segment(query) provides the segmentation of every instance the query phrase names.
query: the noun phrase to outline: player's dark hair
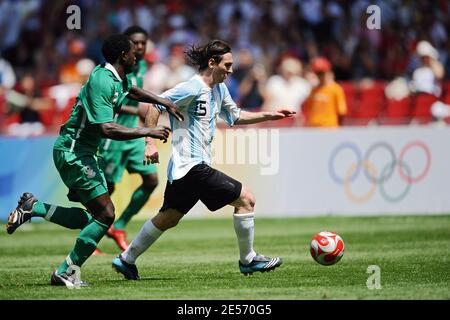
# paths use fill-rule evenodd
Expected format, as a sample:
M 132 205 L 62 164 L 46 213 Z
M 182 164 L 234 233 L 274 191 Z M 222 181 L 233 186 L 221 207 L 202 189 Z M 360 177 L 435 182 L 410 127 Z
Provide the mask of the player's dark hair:
M 146 30 L 139 26 L 135 25 L 129 27 L 122 33 L 128 37 L 134 34 L 141 33 L 148 37 L 148 34 Z
M 220 63 L 224 54 L 231 52 L 231 48 L 226 42 L 219 40 L 213 40 L 206 44 L 207 45 L 197 47 L 193 44 L 185 53 L 188 60 L 192 65 L 197 67 L 199 71 L 205 70 L 208 66 L 208 61 L 212 58 L 216 63 Z
M 120 34 L 114 34 L 107 37 L 103 43 L 102 48 L 102 53 L 104 57 L 107 62 L 112 64 L 116 62 L 119 58 L 123 52 L 128 52 L 131 48 L 131 43 L 129 39 L 126 35 Z

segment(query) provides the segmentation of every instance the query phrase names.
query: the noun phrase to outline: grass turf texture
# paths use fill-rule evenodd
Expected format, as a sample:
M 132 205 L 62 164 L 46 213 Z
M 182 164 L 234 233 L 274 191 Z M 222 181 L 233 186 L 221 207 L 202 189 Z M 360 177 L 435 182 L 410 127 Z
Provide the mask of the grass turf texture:
M 111 260 L 119 251 L 111 239 L 103 238 L 99 246 L 108 256 L 91 256 L 82 268 L 82 279 L 90 283 L 90 287 L 74 290 L 49 285 L 50 275 L 71 249 L 78 231 L 73 231 L 48 223 L 33 223 L 23 225 L 12 235 L 6 234 L 3 224 L 0 234 L 0 299 L 228 299 L 238 300 L 249 299 L 278 300 L 319 299 L 450 299 L 450 216 L 338 217 L 267 219 L 260 218 L 255 220 L 255 249 L 265 255 L 283 257 L 285 263 L 273 272 L 265 273 L 256 273 L 249 277 L 242 276 L 238 269 L 238 249 L 231 219 L 182 220 L 177 227 L 165 233 L 151 249 L 138 259 L 137 263 L 141 277 L 141 281 L 127 281 L 111 269 Z M 322 266 L 313 261 L 309 252 L 310 239 L 315 233 L 326 230 L 336 231 L 345 241 L 345 252 L 341 261 L 334 266 Z M 381 289 L 368 290 L 366 283 L 369 276 L 367 269 L 369 265 L 378 265 L 381 270 Z M 132 221 L 128 228 L 130 241 L 140 228 L 143 221 Z

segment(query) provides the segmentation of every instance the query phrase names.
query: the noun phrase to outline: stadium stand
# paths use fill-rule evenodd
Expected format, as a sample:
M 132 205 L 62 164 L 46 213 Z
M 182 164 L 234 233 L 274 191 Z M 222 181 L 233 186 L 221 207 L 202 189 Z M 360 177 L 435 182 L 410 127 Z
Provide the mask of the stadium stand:
M 433 121 L 430 111 L 431 104 L 437 99 L 450 104 L 450 55 L 448 17 L 450 13 L 449 1 L 383 1 L 383 30 L 368 30 L 365 23 L 367 2 L 363 0 L 347 1 L 270 1 L 263 4 L 256 1 L 212 1 L 204 2 L 196 0 L 159 2 L 138 0 L 117 2 L 106 0 L 97 2 L 83 1 L 78 3 L 83 13 L 83 27 L 79 30 L 68 30 L 66 23 L 68 2 L 37 1 L 34 6 L 27 6 L 25 0 L 4 3 L 5 9 L 0 14 L 0 24 L 6 37 L 0 39 L 0 58 L 11 64 L 18 80 L 26 73 L 34 75 L 38 90 L 46 97 L 50 87 L 63 83 L 68 80 L 61 78 L 65 67 L 70 61 L 74 73 L 77 61 L 89 60 L 96 64 L 101 63 L 103 58 L 100 52 L 101 41 L 109 34 L 122 32 L 133 20 L 148 31 L 153 42 L 149 43 L 149 53 L 158 58 L 158 67 L 149 71 L 150 77 L 165 79 L 162 66 L 169 71 L 173 48 L 200 42 L 204 39 L 220 38 L 229 42 L 236 49 L 235 70 L 239 69 L 238 51 L 244 49 L 252 53 L 254 61 L 264 67 L 268 77 L 277 73 L 277 67 L 284 56 L 292 56 L 300 60 L 304 66 L 301 76 L 314 84 L 308 65 L 315 56 L 324 56 L 331 61 L 337 82 L 343 86 L 349 111 L 343 125 L 363 125 L 374 124 L 383 125 L 428 124 Z M 442 82 L 442 95 L 435 97 L 422 95 L 392 99 L 381 92 L 388 83 L 397 77 L 403 77 L 409 81 L 421 62 L 415 49 L 425 39 L 436 51 L 446 73 Z M 74 96 L 67 96 L 70 101 L 62 105 L 56 100 L 44 110 L 39 110 L 39 116 L 47 132 L 56 132 L 59 126 L 67 118 L 73 103 Z M 4 97 L 5 92 L 0 89 L 0 133 L 6 133 L 9 125 L 21 122 L 20 117 L 9 109 Z M 245 76 L 233 78 L 235 91 L 229 89 L 235 100 L 239 102 L 238 89 Z M 287 121 L 276 124 L 283 127 L 298 126 L 300 121 Z M 374 84 L 370 87 L 363 86 L 367 79 Z M 17 17 L 17 23 L 9 24 L 11 17 Z M 161 83 L 160 90 L 167 89 L 168 84 Z M 110 16 L 107 20 L 99 17 Z M 201 4 L 202 10 L 196 10 Z

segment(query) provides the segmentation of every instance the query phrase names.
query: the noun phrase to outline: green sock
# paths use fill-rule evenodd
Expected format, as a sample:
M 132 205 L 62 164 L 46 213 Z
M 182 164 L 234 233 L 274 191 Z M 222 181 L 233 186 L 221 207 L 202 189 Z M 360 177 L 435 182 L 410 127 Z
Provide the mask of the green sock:
M 115 229 L 124 229 L 133 216 L 137 214 L 142 208 L 148 200 L 150 196 L 151 192 L 142 187 L 138 187 L 133 194 L 129 204 L 128 205 L 120 217 L 113 225 Z
M 32 215 L 34 217 L 41 217 L 56 224 L 60 225 L 67 228 L 74 229 L 81 229 L 86 226 L 89 221 L 91 217 L 87 211 L 81 208 L 71 207 L 73 208 L 67 208 L 49 204 L 44 203 L 38 200 L 34 205 Z
M 58 268 L 58 274 L 64 273 L 70 265 L 76 265 L 80 267 L 88 258 L 92 254 L 96 248 L 98 243 L 101 239 L 106 233 L 109 228 L 110 227 L 106 225 L 93 218 L 91 218 L 89 222 L 80 232 L 78 236 L 74 247 L 65 260 Z

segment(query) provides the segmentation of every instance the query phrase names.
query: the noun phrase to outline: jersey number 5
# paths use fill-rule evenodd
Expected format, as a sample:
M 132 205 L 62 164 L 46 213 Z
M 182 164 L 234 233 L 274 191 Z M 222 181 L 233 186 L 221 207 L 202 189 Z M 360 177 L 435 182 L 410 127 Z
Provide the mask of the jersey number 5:
M 199 100 L 196 105 L 195 114 L 197 116 L 205 116 L 207 112 L 206 111 L 206 105 L 205 107 L 206 101 Z

